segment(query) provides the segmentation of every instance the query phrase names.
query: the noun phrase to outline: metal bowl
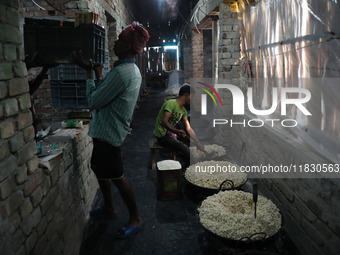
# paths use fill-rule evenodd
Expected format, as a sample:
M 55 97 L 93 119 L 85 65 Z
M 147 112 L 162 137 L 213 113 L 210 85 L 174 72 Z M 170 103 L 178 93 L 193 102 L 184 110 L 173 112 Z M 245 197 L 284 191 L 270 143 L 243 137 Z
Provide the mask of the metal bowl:
M 201 187 L 194 184 L 187 180 L 187 182 L 185 186 L 185 192 L 187 196 L 188 196 L 190 200 L 197 204 L 201 202 L 209 196 L 213 195 L 221 191 L 228 190 L 232 190 L 236 189 L 237 190 L 241 190 L 243 186 L 247 181 L 247 180 L 241 185 L 235 187 L 233 182 L 234 181 L 226 179 L 228 180 L 225 180 L 221 183 L 219 188 L 215 189 L 205 188 L 207 187 Z M 230 188 L 223 188 L 224 183 L 230 183 Z
M 204 197 L 209 196 L 217 193 L 222 190 L 226 190 L 241 189 L 243 185 L 247 182 L 247 178 L 242 181 L 244 182 L 241 182 L 237 181 L 237 185 L 232 181 L 237 179 L 238 178 L 230 179 L 223 179 L 221 178 L 225 176 L 219 176 L 215 179 L 217 183 L 214 184 L 214 187 L 209 187 L 201 185 L 200 185 L 192 180 L 190 180 L 190 175 L 189 177 L 188 171 L 192 171 L 191 173 L 195 174 L 193 169 L 187 168 L 184 176 L 187 181 L 186 190 L 189 194 L 192 193 L 192 195 L 201 197 L 206 198 Z M 214 162 L 227 162 L 236 165 L 236 164 L 229 161 L 223 160 Z M 233 176 L 229 174 L 228 178 L 229 177 L 233 178 Z M 210 161 L 204 161 L 200 163 L 208 162 L 207 163 Z M 216 184 L 220 181 L 218 187 Z M 212 174 L 212 179 L 214 179 L 213 176 Z M 225 185 L 225 184 L 229 184 L 230 185 Z M 247 175 L 244 176 L 247 177 Z M 190 165 L 193 166 L 195 165 Z
M 201 221 L 198 209 L 202 206 L 203 201 L 201 201 L 197 208 L 196 212 L 196 216 L 198 220 L 206 231 L 208 233 L 212 236 L 222 241 L 226 244 L 232 247 L 239 248 L 244 247 L 244 246 L 257 248 L 265 246 L 269 244 L 274 241 L 279 236 L 280 230 L 282 229 L 283 219 L 282 214 L 279 210 L 279 212 L 281 216 L 281 226 L 279 230 L 275 233 L 273 235 L 269 236 L 265 232 L 261 232 L 255 233 L 249 236 L 245 236 L 239 239 L 233 239 L 222 236 L 216 233 L 204 226 L 201 222 Z M 254 239 L 255 236 L 259 236 L 262 238 L 258 239 Z

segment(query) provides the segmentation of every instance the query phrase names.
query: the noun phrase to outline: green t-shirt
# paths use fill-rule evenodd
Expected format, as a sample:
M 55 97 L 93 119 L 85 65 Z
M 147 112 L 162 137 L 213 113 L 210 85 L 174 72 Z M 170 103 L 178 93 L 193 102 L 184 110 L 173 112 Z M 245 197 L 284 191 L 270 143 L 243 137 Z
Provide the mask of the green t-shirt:
M 170 100 L 166 101 L 161 108 L 158 114 L 156 122 L 154 131 L 154 135 L 157 137 L 162 137 L 166 135 L 167 129 L 165 128 L 161 125 L 163 117 L 164 117 L 164 112 L 167 111 L 171 113 L 171 115 L 169 119 L 169 123 L 174 126 L 183 118 L 187 118 L 188 117 L 187 112 L 184 106 L 181 109 L 177 102 L 175 98 Z

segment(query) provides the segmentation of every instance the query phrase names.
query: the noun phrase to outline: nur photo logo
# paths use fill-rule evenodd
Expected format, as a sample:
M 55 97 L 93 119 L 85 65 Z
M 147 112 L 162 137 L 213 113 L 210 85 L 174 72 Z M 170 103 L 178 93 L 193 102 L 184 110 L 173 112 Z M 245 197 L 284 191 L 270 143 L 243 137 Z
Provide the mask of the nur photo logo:
M 207 96 L 206 94 L 202 94 L 201 97 L 201 105 L 202 103 L 201 113 L 202 115 L 206 115 L 207 113 Z M 223 106 L 220 96 L 215 89 L 211 86 L 207 84 L 202 82 L 198 82 L 198 84 L 200 84 L 210 89 L 217 97 L 222 107 L 222 104 Z M 206 89 L 199 87 L 199 89 L 200 89 L 208 94 L 212 99 L 215 105 L 217 105 L 216 101 L 213 95 Z
M 271 105 L 268 109 L 256 109 L 254 105 L 253 94 L 253 87 L 248 87 L 246 94 L 237 86 L 229 84 L 216 84 L 212 86 L 202 82 L 196 82 L 200 85 L 202 85 L 206 88 L 198 87 L 205 93 L 201 95 L 201 115 L 207 115 L 208 102 L 207 101 L 207 96 L 208 94 L 216 107 L 218 105 L 214 96 L 216 96 L 220 103 L 221 108 L 223 105 L 220 94 L 218 92 L 225 90 L 231 93 L 232 101 L 232 116 L 240 116 L 245 115 L 245 101 L 247 101 L 247 105 L 249 112 L 257 116 L 265 116 L 269 117 L 280 110 L 280 116 L 287 116 L 287 107 L 296 107 L 300 112 L 306 116 L 312 116 L 311 112 L 303 105 L 310 101 L 311 97 L 311 94 L 309 90 L 304 88 L 300 88 L 286 87 L 280 88 L 280 94 L 277 87 L 273 87 L 270 92 L 272 96 Z M 294 127 L 298 125 L 297 120 L 293 119 L 277 119 L 279 118 L 257 119 L 243 120 L 236 122 L 231 119 L 229 120 L 220 118 L 218 119 L 213 119 L 213 127 L 220 125 L 230 124 L 231 128 L 234 125 L 240 125 L 252 127 L 262 127 L 265 123 L 269 124 L 273 127 L 279 121 L 283 127 Z M 297 98 L 291 98 L 295 96 Z

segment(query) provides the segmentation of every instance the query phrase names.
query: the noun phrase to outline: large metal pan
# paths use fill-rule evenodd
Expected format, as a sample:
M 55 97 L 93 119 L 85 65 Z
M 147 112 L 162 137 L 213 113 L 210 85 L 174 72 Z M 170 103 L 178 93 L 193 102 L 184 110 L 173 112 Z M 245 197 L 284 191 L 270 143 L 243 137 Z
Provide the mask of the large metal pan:
M 242 173 L 242 178 L 236 178 L 235 174 L 228 173 L 224 174 L 223 173 L 218 176 L 214 176 L 214 174 L 206 176 L 202 176 L 201 180 L 195 179 L 200 175 L 196 175 L 193 169 L 195 165 L 191 165 L 190 167 L 186 169 L 185 173 L 185 177 L 187 181 L 185 188 L 186 192 L 191 198 L 191 200 L 200 201 L 208 196 L 215 194 L 222 190 L 241 189 L 243 185 L 247 182 L 247 175 Z M 218 163 L 222 162 L 226 165 L 230 163 L 229 161 L 213 161 Z M 202 180 L 207 179 L 207 182 L 202 184 Z M 211 161 L 199 162 L 201 163 L 207 163 L 213 162 Z
M 196 211 L 196 215 L 198 220 L 209 235 L 220 240 L 225 244 L 231 247 L 238 248 L 248 248 L 246 249 L 255 248 L 257 249 L 269 245 L 277 239 L 279 235 L 282 228 L 282 216 L 280 211 L 279 214 L 280 212 L 281 221 L 281 225 L 279 229 L 278 229 L 276 233 L 269 236 L 265 232 L 261 232 L 253 233 L 248 236 L 245 236 L 241 238 L 235 239 L 228 238 L 220 235 L 213 230 L 208 228 L 203 224 L 202 224 L 199 213 L 199 208 L 202 206 L 203 200 L 199 205 Z M 254 238 L 256 237 L 257 239 Z
M 263 237 L 262 239 L 258 240 L 251 240 L 252 236 L 250 237 L 245 237 L 240 240 L 229 239 L 221 236 L 217 235 L 206 228 L 202 225 L 206 233 L 206 236 L 210 239 L 217 240 L 221 243 L 226 246 L 230 249 L 234 249 L 238 252 L 235 254 L 250 255 L 262 255 L 261 250 L 266 250 L 273 247 L 275 243 L 279 242 L 281 234 L 281 229 L 274 235 L 269 237 L 265 237 L 265 233 L 257 233 L 253 235 L 257 235 Z M 263 255 L 275 255 L 276 253 L 269 252 L 271 253 L 263 253 Z
M 231 180 L 226 179 L 220 184 L 219 188 L 215 189 L 211 189 L 203 187 L 198 186 L 194 184 L 187 180 L 185 187 L 185 192 L 189 199 L 195 203 L 199 203 L 206 198 L 221 191 L 238 189 L 237 190 L 241 189 L 242 185 L 235 188 L 233 181 Z

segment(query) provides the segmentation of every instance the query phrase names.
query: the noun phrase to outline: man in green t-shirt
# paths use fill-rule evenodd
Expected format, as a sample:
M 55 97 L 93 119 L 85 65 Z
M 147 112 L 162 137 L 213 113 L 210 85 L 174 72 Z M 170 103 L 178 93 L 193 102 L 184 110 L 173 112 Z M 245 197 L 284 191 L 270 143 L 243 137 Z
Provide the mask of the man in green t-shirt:
M 195 144 L 197 145 L 198 149 L 204 151 L 204 146 L 200 142 L 197 137 L 188 120 L 188 115 L 186 110 L 184 106 L 186 104 L 190 104 L 190 85 L 183 85 L 180 89 L 178 98 L 166 101 L 161 108 L 158 114 L 154 130 L 154 134 L 158 141 L 162 146 L 174 149 L 182 153 L 183 159 L 186 165 L 190 165 L 190 151 L 188 145 L 181 141 L 176 138 L 178 137 L 183 138 L 187 138 Z M 186 132 L 181 129 L 177 129 L 176 126 L 181 120 Z

